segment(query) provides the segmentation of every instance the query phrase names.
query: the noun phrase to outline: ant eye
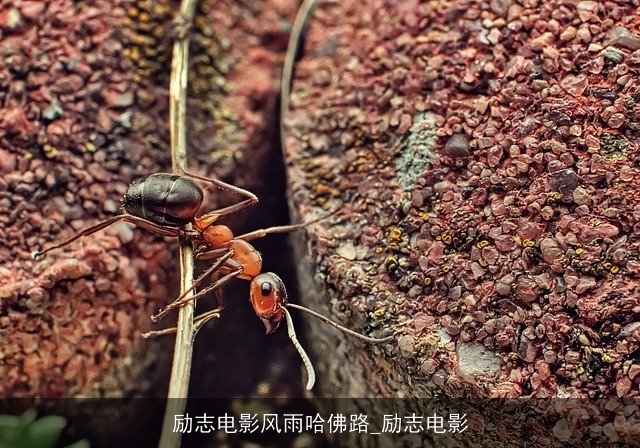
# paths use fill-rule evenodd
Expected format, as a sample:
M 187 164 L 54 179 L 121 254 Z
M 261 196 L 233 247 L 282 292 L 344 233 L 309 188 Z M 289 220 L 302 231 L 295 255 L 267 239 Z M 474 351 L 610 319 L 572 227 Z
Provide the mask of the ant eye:
M 261 292 L 263 296 L 267 296 L 271 295 L 272 291 L 272 287 L 271 283 L 267 282 L 265 282 L 261 284 Z
M 267 272 L 259 275 L 251 280 L 250 291 L 250 298 L 256 312 L 261 318 L 268 314 L 268 318 L 272 317 L 274 312 L 280 314 L 279 309 L 287 304 L 287 297 L 286 290 L 282 281 L 277 275 Z

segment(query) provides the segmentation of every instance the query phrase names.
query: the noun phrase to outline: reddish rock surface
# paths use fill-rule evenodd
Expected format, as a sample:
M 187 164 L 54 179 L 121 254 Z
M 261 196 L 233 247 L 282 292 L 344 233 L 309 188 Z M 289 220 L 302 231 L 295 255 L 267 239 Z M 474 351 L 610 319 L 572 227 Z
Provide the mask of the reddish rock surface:
M 90 220 L 118 212 L 119 201 L 129 181 L 144 169 L 157 169 L 158 151 L 144 148 L 145 132 L 131 133 L 138 125 L 139 107 L 133 113 L 135 68 L 130 60 L 119 57 L 128 43 L 116 25 L 126 18 L 126 2 L 107 2 L 74 6 L 72 1 L 22 2 L 2 7 L 10 21 L 3 23 L 0 49 L 6 62 L 0 70 L 2 98 L 0 150 L 2 162 L 2 221 L 0 259 L 0 337 L 3 348 L 0 394 L 7 396 L 62 396 L 88 392 L 110 369 L 119 370 L 113 363 L 129 356 L 149 313 L 157 306 L 150 298 L 167 296 L 165 263 L 171 257 L 164 244 L 145 236 L 146 246 L 126 246 L 134 237 L 130 229 L 120 225 L 39 261 L 32 260 L 31 252 L 57 239 L 68 237 Z M 123 375 L 147 368 L 150 361 L 143 357 Z M 140 279 L 144 272 L 150 273 L 145 287 Z M 129 247 L 129 258 L 122 248 Z
M 508 2 L 350 2 L 321 4 L 312 22 L 303 59 L 298 63 L 287 122 L 286 156 L 292 202 L 303 221 L 339 210 L 310 229 L 315 258 L 301 268 L 305 301 L 354 329 L 378 336 L 396 333 L 393 343 L 354 350 L 354 342 L 328 327 L 313 325 L 322 391 L 326 395 L 377 396 L 586 397 L 605 400 L 590 408 L 565 402 L 543 410 L 551 419 L 538 427 L 525 426 L 536 443 L 584 436 L 607 442 L 636 440 L 637 402 L 616 399 L 639 397 L 640 304 L 638 298 L 638 162 L 640 35 L 636 1 Z M 167 95 L 173 1 L 116 1 L 107 2 L 31 1 L 0 3 L 0 51 L 5 62 L 0 70 L 0 290 L 1 394 L 14 396 L 115 395 L 150 393 L 165 364 L 147 346 L 134 353 L 151 312 L 174 293 L 173 246 L 156 237 L 118 225 L 34 262 L 32 250 L 73 234 L 79 228 L 116 213 L 127 184 L 134 178 L 168 168 Z M 248 6 L 246 2 L 202 1 L 193 30 L 190 113 L 192 166 L 261 193 L 272 174 L 277 76 L 296 2 L 284 1 Z M 236 317 L 225 309 L 225 336 L 200 334 L 206 375 L 195 377 L 196 394 L 209 395 L 224 380 L 258 396 L 300 393 L 299 363 L 284 334 L 275 360 L 267 361 L 267 346 L 248 334 L 263 329 L 253 316 Z M 266 199 L 266 207 L 246 215 L 253 229 L 277 223 L 275 200 Z M 472 427 L 484 429 L 481 413 L 469 414 Z M 276 380 L 255 385 L 260 369 Z M 241 340 L 251 341 L 251 353 L 236 349 Z
M 173 18 L 179 3 L 162 0 L 77 2 L 57 1 L 0 2 L 0 53 L 4 62 L 0 68 L 0 317 L 2 396 L 165 395 L 172 343 L 171 337 L 143 344 L 139 335 L 150 328 L 150 315 L 176 293 L 176 244 L 120 223 L 35 261 L 30 257 L 33 251 L 69 237 L 81 228 L 118 213 L 122 196 L 131 180 L 153 172 L 169 170 L 168 93 Z M 290 26 L 297 6 L 292 0 L 248 7 L 242 2 L 201 1 L 192 32 L 189 112 L 190 168 L 204 174 L 212 174 L 256 191 L 266 204 L 247 214 L 252 228 L 282 223 L 284 208 L 273 201 L 285 188 L 270 192 L 273 168 L 263 168 L 272 161 L 277 124 L 275 114 L 280 71 Z M 196 360 L 205 373 L 194 376 L 194 388 L 199 395 L 258 394 L 300 394 L 301 387 L 296 351 L 286 343 L 286 333 L 267 340 L 258 318 L 229 310 L 229 335 L 202 333 Z M 229 379 L 223 352 L 252 361 L 233 364 L 243 371 Z M 248 326 L 246 342 L 260 338 L 269 349 L 257 344 L 242 355 L 238 333 Z M 236 199 L 217 195 L 204 206 L 211 207 Z M 284 367 L 294 360 L 296 382 Z M 247 298 L 245 289 L 231 295 Z
M 339 211 L 315 229 L 318 258 L 301 269 L 309 294 L 316 306 L 329 308 L 351 325 L 377 333 L 393 328 L 398 340 L 381 348 L 353 352 L 350 343 L 324 362 L 328 392 L 339 395 L 427 396 L 639 398 L 638 364 L 640 308 L 639 260 L 640 205 L 638 133 L 640 129 L 640 18 L 636 1 L 524 1 L 368 2 L 321 2 L 312 20 L 302 60 L 297 64 L 286 128 L 285 154 L 292 198 L 303 221 L 311 216 L 312 207 Z M 563 416 L 568 418 L 552 431 L 559 440 L 577 436 L 638 443 L 638 402 L 630 401 L 632 407 L 605 415 L 587 409 L 582 420 L 569 416 L 573 406 L 561 401 L 560 416 L 535 431 L 538 443 L 554 439 L 551 429 Z M 324 338 L 329 331 L 315 326 L 317 352 L 325 352 L 335 341 Z M 361 380 L 362 365 L 369 382 Z

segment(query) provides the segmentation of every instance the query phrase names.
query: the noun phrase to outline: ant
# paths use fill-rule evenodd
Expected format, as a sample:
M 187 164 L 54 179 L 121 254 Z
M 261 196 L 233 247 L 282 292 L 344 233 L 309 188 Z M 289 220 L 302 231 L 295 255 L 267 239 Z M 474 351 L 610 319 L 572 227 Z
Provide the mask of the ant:
M 306 387 L 309 391 L 315 383 L 315 372 L 308 356 L 298 341 L 288 308 L 293 308 L 309 314 L 338 329 L 368 343 L 380 343 L 389 341 L 392 337 L 380 338 L 367 337 L 334 322 L 322 315 L 300 305 L 289 303 L 284 283 L 276 274 L 270 272 L 262 273 L 262 256 L 248 241 L 277 233 L 286 233 L 301 229 L 326 217 L 299 224 L 272 227 L 258 230 L 235 237 L 229 227 L 215 223 L 218 219 L 243 210 L 256 204 L 259 198 L 249 191 L 214 178 L 207 178 L 183 171 L 183 174 L 156 173 L 131 182 L 123 197 L 124 214 L 118 215 L 86 228 L 64 242 L 50 246 L 33 254 L 34 259 L 39 259 L 52 250 L 66 246 L 82 237 L 90 235 L 119 221 L 127 221 L 158 235 L 187 238 L 195 245 L 195 258 L 201 260 L 211 260 L 211 266 L 193 282 L 190 288 L 152 317 L 152 321 L 156 322 L 171 310 L 203 297 L 211 291 L 215 291 L 218 307 L 197 317 L 194 323 L 200 327 L 225 308 L 220 289 L 234 278 L 250 281 L 250 300 L 256 314 L 265 326 L 267 334 L 274 333 L 281 321 L 286 318 L 288 333 L 306 368 L 308 378 Z M 204 191 L 196 181 L 205 182 L 220 189 L 237 193 L 246 198 L 237 203 L 197 216 L 204 198 Z M 189 293 L 211 276 L 211 284 L 187 298 Z M 164 330 L 146 333 L 142 337 L 173 333 L 175 327 Z M 193 229 L 185 229 L 185 224 L 193 224 Z

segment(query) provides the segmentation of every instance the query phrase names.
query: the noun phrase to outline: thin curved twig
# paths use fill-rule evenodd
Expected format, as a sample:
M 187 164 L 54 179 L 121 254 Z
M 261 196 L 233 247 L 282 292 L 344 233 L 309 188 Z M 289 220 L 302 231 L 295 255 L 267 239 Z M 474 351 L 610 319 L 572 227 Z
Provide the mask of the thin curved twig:
M 290 90 L 294 72 L 294 67 L 296 60 L 296 56 L 301 48 L 307 26 L 317 2 L 317 0 L 304 0 L 299 9 L 292 28 L 283 65 L 280 90 L 280 115 L 279 119 L 281 147 L 284 152 L 285 147 L 284 118 L 289 108 Z

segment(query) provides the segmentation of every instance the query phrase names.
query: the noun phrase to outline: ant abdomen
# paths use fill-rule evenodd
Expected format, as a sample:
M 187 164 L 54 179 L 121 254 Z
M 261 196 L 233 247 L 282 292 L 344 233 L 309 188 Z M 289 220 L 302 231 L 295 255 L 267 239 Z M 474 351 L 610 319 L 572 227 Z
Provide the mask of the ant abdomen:
M 166 173 L 155 173 L 132 182 L 129 186 L 124 196 L 124 208 L 129 214 L 143 218 L 157 224 L 173 227 L 180 227 L 192 221 L 195 217 L 203 201 L 204 196 L 202 188 L 192 180 L 185 176 Z

